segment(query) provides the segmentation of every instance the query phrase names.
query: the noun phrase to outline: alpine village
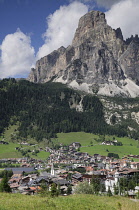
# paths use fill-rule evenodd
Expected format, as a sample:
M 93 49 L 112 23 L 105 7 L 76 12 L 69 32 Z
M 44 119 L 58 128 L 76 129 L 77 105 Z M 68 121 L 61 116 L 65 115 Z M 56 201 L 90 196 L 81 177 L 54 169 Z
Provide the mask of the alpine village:
M 120 210 L 131 210 L 139 209 L 139 69 L 139 37 L 136 35 L 124 40 L 121 29 L 114 30 L 107 23 L 104 13 L 97 11 L 92 11 L 81 17 L 71 45 L 66 48 L 62 46 L 58 49 L 47 55 L 36 62 L 36 67 L 31 69 L 29 76 L 25 79 L 16 79 L 12 78 L 0 80 L 0 197 L 0 209 L 4 210 L 11 209 L 71 209 Z

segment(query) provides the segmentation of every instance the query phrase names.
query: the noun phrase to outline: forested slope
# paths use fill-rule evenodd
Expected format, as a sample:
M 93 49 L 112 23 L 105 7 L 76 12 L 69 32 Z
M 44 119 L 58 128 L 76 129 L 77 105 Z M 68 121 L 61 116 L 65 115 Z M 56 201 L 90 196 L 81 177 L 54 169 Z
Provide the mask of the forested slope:
M 115 134 L 119 136 L 127 135 L 126 130 L 120 125 L 111 126 L 107 124 L 104 119 L 103 105 L 102 104 L 98 97 L 84 94 L 75 90 L 67 88 L 67 86 L 59 83 L 52 83 L 50 82 L 42 84 L 35 84 L 25 80 L 16 81 L 15 79 L 5 79 L 0 81 L 0 133 L 2 134 L 9 125 L 18 123 L 18 137 L 22 137 L 26 139 L 29 136 L 36 139 L 37 141 L 41 141 L 43 138 L 47 138 L 56 137 L 56 133 L 65 132 L 70 132 L 83 131 L 92 133 L 103 134 Z M 79 105 L 80 107 L 80 112 L 79 109 Z

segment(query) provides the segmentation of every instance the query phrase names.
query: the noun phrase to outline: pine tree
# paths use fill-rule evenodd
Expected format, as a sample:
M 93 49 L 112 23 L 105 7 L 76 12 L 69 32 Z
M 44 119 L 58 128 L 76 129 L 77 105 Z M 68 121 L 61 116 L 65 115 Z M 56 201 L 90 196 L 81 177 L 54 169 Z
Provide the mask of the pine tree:
M 114 183 L 114 195 L 118 195 L 119 194 L 119 190 L 118 185 L 117 187 Z
M 67 192 L 68 196 L 70 193 L 71 195 L 72 189 L 71 185 L 68 185 Z
M 8 183 L 8 179 L 7 176 L 4 176 L 0 184 L 0 192 L 11 192 L 11 189 Z
M 107 194 L 109 197 L 112 196 L 112 193 L 109 186 L 107 193 Z
M 99 177 L 98 176 L 94 176 L 93 174 L 91 181 L 91 185 L 93 186 L 94 193 L 97 194 L 98 194 L 101 188 L 100 181 Z
M 59 196 L 58 195 L 58 191 L 55 183 L 53 183 L 51 187 L 51 189 L 50 193 L 51 197 Z

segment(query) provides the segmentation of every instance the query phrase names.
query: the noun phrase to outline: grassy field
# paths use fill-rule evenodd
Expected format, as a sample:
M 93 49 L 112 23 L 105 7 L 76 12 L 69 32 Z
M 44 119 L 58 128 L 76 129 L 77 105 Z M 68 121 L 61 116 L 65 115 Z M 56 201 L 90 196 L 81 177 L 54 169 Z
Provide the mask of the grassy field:
M 135 154 L 135 155 L 139 154 L 139 148 L 137 148 L 133 146 L 124 146 L 126 145 L 120 146 L 115 146 L 99 145 L 94 145 L 96 146 L 88 147 L 83 147 L 79 150 L 82 152 L 87 152 L 91 155 L 96 154 L 94 153 L 100 154 L 106 156 L 107 156 L 109 152 L 111 153 L 115 153 L 119 155 L 120 158 L 129 154 Z
M 127 137 L 119 138 L 120 137 L 115 137 L 117 140 L 123 143 L 123 146 L 112 146 L 102 145 L 98 142 L 96 141 L 99 137 L 98 135 L 82 132 L 73 132 L 69 133 L 59 133 L 57 134 L 58 138 L 52 140 L 55 144 L 60 143 L 67 145 L 71 144 L 73 142 L 80 142 L 82 147 L 81 146 L 80 151 L 84 152 L 88 152 L 91 156 L 95 153 L 97 153 L 103 155 L 108 155 L 108 152 L 117 153 L 121 159 L 121 157 L 131 154 L 136 155 L 138 155 L 139 153 L 139 145 L 138 141 L 131 139 Z M 10 142 L 9 145 L 0 145 L 0 158 L 7 158 L 22 157 L 21 153 L 15 150 L 15 147 L 19 147 L 19 144 L 11 143 L 10 138 L 10 132 L 13 133 L 16 128 L 16 124 L 15 126 L 11 126 L 7 131 L 6 129 L 4 136 L 6 141 Z M 38 156 L 35 156 L 30 153 L 30 157 L 41 159 L 47 159 L 49 155 L 49 153 L 42 151 L 41 152 L 36 155 Z M 43 148 L 47 146 L 45 142 L 41 142 L 41 143 L 36 145 L 34 149 L 38 149 L 40 147 L 42 147 Z M 113 140 L 113 136 L 105 136 L 105 140 Z M 33 149 L 33 147 L 27 146 L 22 146 L 28 149 Z M 35 140 L 34 143 L 36 143 Z
M 77 133 L 71 132 L 73 133 L 61 133 L 57 134 L 58 138 L 58 139 L 54 141 L 60 142 L 64 144 L 69 144 L 73 142 L 80 142 L 82 147 L 81 146 L 80 151 L 84 152 L 88 152 L 91 156 L 92 155 L 95 153 L 97 153 L 103 155 L 107 155 L 109 151 L 110 152 L 119 154 L 119 156 L 120 158 L 129 154 L 131 154 L 138 155 L 139 153 L 138 143 L 136 140 L 128 138 L 129 137 L 118 138 L 120 137 L 115 137 L 117 140 L 123 143 L 123 146 L 114 146 L 100 145 L 96 140 L 100 136 L 92 134 L 81 132 L 75 132 Z M 105 136 L 105 139 L 108 140 L 112 140 L 114 136 Z M 90 145 L 93 143 L 93 146 Z
M 68 196 L 64 197 L 60 196 L 56 198 L 52 198 L 36 196 L 29 196 L 18 194 L 7 194 L 1 193 L 0 196 L 0 210 L 25 210 L 29 209 L 34 210 L 43 210 L 47 209 L 51 210 L 55 209 L 62 210 L 110 210 L 138 210 L 139 208 L 139 202 L 135 202 L 128 199 L 129 198 L 115 197 L 100 196 L 88 195 L 76 195 Z
M 11 143 L 7 144 L 9 145 L 2 145 L 1 143 L 0 148 L 0 159 L 5 158 L 18 158 L 22 157 L 21 153 L 15 150 L 15 147 L 19 147 L 19 144 Z
M 15 139 L 12 143 L 11 136 L 11 134 L 15 134 L 18 127 L 18 125 L 13 125 L 11 126 L 5 130 L 4 134 L 0 137 L 0 140 L 3 140 L 10 143 L 7 145 L 0 145 L 0 159 L 5 158 L 19 158 L 23 157 L 21 153 L 21 152 L 16 151 L 15 148 L 16 147 L 20 147 L 20 145 L 16 143 L 13 143 L 17 141 Z M 35 144 L 37 145 L 33 148 L 32 146 L 22 145 L 22 148 L 27 149 L 31 149 L 31 152 L 34 148 L 37 149 L 40 147 L 44 147 L 43 148 L 46 146 L 42 143 L 40 145 L 38 144 L 37 144 L 36 140 L 30 138 L 26 141 L 29 143 Z M 30 157 L 37 159 L 47 159 L 49 155 L 49 153 L 47 152 L 42 151 L 38 153 L 37 152 L 37 156 L 33 155 L 30 153 L 29 152 Z M 18 141 L 21 142 L 21 140 Z
M 80 142 L 82 146 L 85 146 L 90 145 L 91 140 L 92 141 L 96 143 L 97 142 L 93 139 L 98 138 L 98 135 L 90 134 L 91 133 L 79 132 L 71 132 L 69 133 L 59 133 L 57 134 L 58 138 L 57 141 L 64 144 L 68 144 L 67 145 L 72 143 L 73 142 Z
M 20 145 L 18 144 L 12 143 L 7 144 L 9 145 L 2 145 L 1 143 L 0 148 L 0 159 L 7 158 L 19 158 L 23 157 L 20 151 L 19 153 L 16 149 L 15 151 L 15 147 L 20 147 Z M 37 159 L 43 159 L 43 160 L 48 158 L 49 154 L 50 153 L 43 151 L 39 151 L 41 152 L 37 153 L 37 156 L 33 155 L 30 153 L 29 152 L 30 156 L 31 157 Z M 23 147 L 22 145 L 22 148 L 27 149 L 34 149 L 30 146 L 28 146 L 24 145 Z M 37 150 L 37 147 L 36 148 Z
M 48 158 L 50 154 L 49 152 L 42 151 L 38 153 L 37 156 L 38 159 L 42 159 L 43 160 Z M 35 157 L 34 156 L 34 158 L 35 158 Z

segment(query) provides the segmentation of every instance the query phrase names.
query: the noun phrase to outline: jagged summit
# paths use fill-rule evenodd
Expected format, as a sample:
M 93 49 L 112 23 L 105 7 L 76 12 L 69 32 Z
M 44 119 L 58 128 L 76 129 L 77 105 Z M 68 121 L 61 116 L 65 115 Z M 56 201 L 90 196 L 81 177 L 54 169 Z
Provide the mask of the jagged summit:
M 132 34 L 131 37 L 126 39 L 126 44 L 129 44 L 133 41 L 137 43 L 139 43 L 139 38 L 137 34 L 136 33 L 135 38 Z
M 78 27 L 76 30 L 74 38 L 72 44 L 74 46 L 81 44 L 86 39 L 97 38 L 93 36 L 94 37 L 90 36 L 94 33 L 92 32 L 97 29 L 98 31 L 98 28 L 104 27 L 106 24 L 105 14 L 101 12 L 97 11 L 92 11 L 88 13 L 87 14 L 80 18 L 79 22 Z
M 130 97 L 134 97 L 139 96 L 139 69 L 139 39 L 137 35 L 134 38 L 133 36 L 125 41 L 123 38 L 122 32 L 120 28 L 115 30 L 110 27 L 107 23 L 104 13 L 97 11 L 92 11 L 80 18 L 79 23 L 77 28 L 71 45 L 67 48 L 62 47 L 54 51 L 50 54 L 42 58 L 36 62 L 36 68 L 32 69 L 28 79 L 33 82 L 46 82 L 52 80 L 55 82 L 61 82 L 67 84 L 72 87 L 91 93 L 106 95 L 112 96 L 119 95 Z

